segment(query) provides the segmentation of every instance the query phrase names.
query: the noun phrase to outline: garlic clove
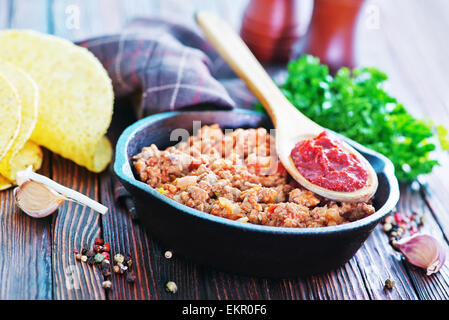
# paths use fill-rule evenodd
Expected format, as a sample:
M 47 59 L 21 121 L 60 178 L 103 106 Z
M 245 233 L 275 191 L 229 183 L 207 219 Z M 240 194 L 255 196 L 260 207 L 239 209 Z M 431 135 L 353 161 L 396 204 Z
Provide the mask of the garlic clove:
M 445 263 L 446 253 L 444 249 L 434 237 L 424 234 L 415 234 L 415 235 L 393 242 L 393 246 L 397 248 L 405 257 L 407 261 L 416 266 L 425 269 L 428 275 L 438 272 Z
M 26 169 L 16 173 L 16 180 L 19 186 L 20 186 L 27 181 L 34 181 L 40 183 L 58 194 L 62 197 L 65 197 L 66 200 L 70 200 L 83 205 L 87 206 L 92 209 L 101 214 L 105 214 L 108 210 L 107 207 L 88 197 L 76 191 L 64 186 L 59 184 L 47 177 L 39 174 L 32 171 L 32 166 L 30 166 Z
M 15 200 L 18 207 L 27 214 L 33 217 L 39 218 L 48 216 L 54 212 L 65 202 L 66 198 L 53 190 L 38 182 L 30 180 L 22 183 L 19 187 L 15 188 L 14 193 Z
M 437 260 L 433 263 L 427 268 L 427 275 L 430 275 L 437 272 L 441 269 L 445 262 L 446 258 L 446 252 L 445 250 L 441 250 L 440 254 Z

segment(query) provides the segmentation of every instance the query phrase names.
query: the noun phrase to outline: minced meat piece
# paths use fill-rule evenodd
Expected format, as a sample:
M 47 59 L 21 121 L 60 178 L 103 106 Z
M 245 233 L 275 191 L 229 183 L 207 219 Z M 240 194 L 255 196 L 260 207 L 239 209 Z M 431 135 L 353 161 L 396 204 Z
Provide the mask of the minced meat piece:
M 282 203 L 274 205 L 270 207 L 264 212 L 262 220 L 262 224 L 267 225 L 273 226 L 292 227 L 307 227 L 310 222 L 310 217 L 309 208 L 295 203 L 287 202 L 289 203 Z
M 299 204 L 309 207 L 313 207 L 319 204 L 321 201 L 316 194 L 311 191 L 303 189 L 296 188 L 289 193 L 289 202 L 293 202 Z
M 374 207 L 372 205 L 365 203 L 342 203 L 342 205 L 340 209 L 340 215 L 349 221 L 355 221 L 360 219 L 366 216 L 373 214 L 375 211 Z

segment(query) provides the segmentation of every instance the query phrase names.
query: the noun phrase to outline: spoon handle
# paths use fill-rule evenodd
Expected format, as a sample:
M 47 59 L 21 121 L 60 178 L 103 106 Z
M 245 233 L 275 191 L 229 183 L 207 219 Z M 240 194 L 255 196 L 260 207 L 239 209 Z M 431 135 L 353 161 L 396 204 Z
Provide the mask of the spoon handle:
M 276 126 L 278 110 L 285 109 L 283 112 L 288 112 L 288 108 L 294 108 L 282 93 L 265 70 L 252 53 L 243 41 L 227 23 L 217 16 L 208 12 L 198 12 L 196 15 L 196 20 L 207 38 L 222 57 L 246 84 L 263 105 Z M 295 108 L 295 112 L 298 112 Z

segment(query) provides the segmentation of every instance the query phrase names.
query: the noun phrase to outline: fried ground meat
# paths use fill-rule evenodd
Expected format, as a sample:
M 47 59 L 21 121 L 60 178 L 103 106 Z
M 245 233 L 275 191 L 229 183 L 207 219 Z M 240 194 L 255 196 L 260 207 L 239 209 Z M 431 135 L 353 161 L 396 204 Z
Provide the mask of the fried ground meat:
M 375 209 L 370 202 L 350 203 L 331 201 L 299 186 L 286 172 L 276 155 L 275 148 L 275 138 L 262 128 L 254 129 L 239 129 L 229 132 L 224 132 L 216 125 L 203 126 L 195 136 L 190 136 L 188 140 L 161 151 L 154 145 L 143 148 L 141 152 L 133 157 L 134 165 L 140 179 L 166 196 L 187 206 L 224 218 L 268 226 L 305 228 L 338 225 L 361 219 L 374 213 Z

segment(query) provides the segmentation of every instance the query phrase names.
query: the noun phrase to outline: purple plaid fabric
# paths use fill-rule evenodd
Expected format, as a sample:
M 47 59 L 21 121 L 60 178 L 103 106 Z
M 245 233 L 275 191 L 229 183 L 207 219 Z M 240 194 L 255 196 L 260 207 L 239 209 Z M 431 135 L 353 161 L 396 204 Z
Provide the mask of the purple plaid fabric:
M 141 104 L 137 111 L 137 118 L 160 112 L 175 110 L 192 105 L 205 104 L 226 108 L 240 107 L 245 108 L 251 108 L 255 101 L 254 97 L 249 93 L 242 81 L 237 78 L 213 49 L 203 38 L 194 31 L 183 26 L 171 23 L 164 20 L 143 18 L 135 20 L 123 30 L 121 34 L 101 37 L 84 41 L 79 44 L 90 50 L 103 64 L 112 80 L 116 97 L 133 94 L 141 94 Z

